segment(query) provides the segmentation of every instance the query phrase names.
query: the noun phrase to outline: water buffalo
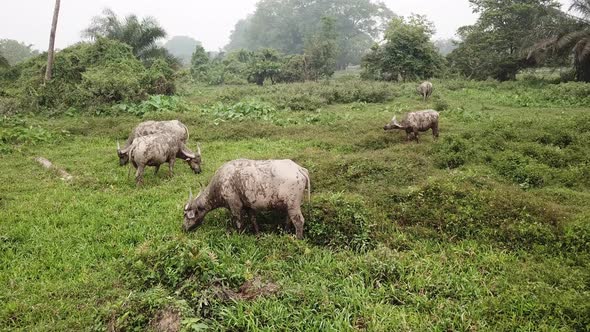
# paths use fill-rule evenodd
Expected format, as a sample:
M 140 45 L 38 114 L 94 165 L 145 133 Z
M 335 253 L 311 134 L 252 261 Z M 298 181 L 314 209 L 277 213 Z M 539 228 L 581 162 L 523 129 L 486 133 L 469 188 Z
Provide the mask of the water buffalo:
M 388 131 L 389 130 L 398 129 L 405 130 L 407 134 L 407 139 L 410 140 L 412 132 L 417 143 L 418 141 L 418 133 L 432 129 L 433 137 L 438 139 L 439 133 L 438 124 L 439 116 L 438 112 L 431 110 L 425 110 L 423 111 L 409 112 L 404 119 L 398 122 L 394 116 L 390 123 L 384 126 L 384 130 Z
M 141 123 L 135 127 L 129 136 L 123 148 L 118 147 L 117 151 L 119 158 L 120 166 L 126 165 L 129 161 L 128 149 L 136 138 L 158 133 L 166 133 L 176 138 L 183 143 L 186 144 L 189 137 L 189 133 L 188 129 L 184 124 L 177 120 L 172 120 L 168 121 L 146 121 Z
M 135 139 L 128 149 L 129 158 L 136 169 L 136 181 L 137 185 L 141 185 L 143 180 L 143 174 L 146 166 L 156 166 L 155 173 L 158 172 L 160 165 L 167 162 L 169 165 L 169 175 L 173 176 L 173 169 L 176 158 L 180 158 L 185 160 L 193 171 L 197 174 L 201 172 L 201 152 L 200 145 L 197 143 L 198 149 L 197 155 L 188 149 L 184 143 L 176 137 L 168 134 L 160 133 L 139 137 Z
M 217 170 L 208 186 L 201 191 L 194 200 L 191 194 L 184 208 L 184 218 L 183 229 L 188 232 L 201 225 L 207 213 L 212 210 L 222 207 L 229 209 L 232 216 L 232 222 L 241 230 L 247 215 L 254 227 L 256 233 L 260 232 L 256 222 L 255 213 L 260 210 L 277 210 L 286 212 L 288 220 L 295 226 L 297 238 L 302 239 L 303 235 L 304 218 L 301 212 L 301 205 L 304 199 L 306 187 L 310 198 L 310 180 L 308 171 L 291 160 L 256 160 L 238 159 L 224 164 Z
M 426 81 L 422 83 L 417 87 L 417 92 L 422 96 L 424 101 L 425 101 L 432 95 L 433 89 L 433 85 L 431 82 L 427 81 Z

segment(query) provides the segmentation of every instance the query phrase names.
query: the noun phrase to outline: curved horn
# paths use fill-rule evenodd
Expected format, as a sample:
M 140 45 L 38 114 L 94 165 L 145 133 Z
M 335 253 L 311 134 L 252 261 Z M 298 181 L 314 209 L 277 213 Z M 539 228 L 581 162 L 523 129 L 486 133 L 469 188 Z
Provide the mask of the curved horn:
M 117 150 L 120 150 L 120 145 L 118 141 L 117 142 Z
M 197 153 L 200 157 L 201 155 L 201 148 L 199 143 L 197 143 Z
M 189 201 L 191 201 L 193 196 L 192 191 L 191 187 L 190 189 L 189 187 Z

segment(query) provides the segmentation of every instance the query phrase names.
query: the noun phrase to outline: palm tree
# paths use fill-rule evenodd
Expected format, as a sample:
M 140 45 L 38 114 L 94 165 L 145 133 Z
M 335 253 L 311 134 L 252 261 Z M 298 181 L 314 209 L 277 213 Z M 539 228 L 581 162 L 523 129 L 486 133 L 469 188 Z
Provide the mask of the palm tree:
M 131 46 L 135 56 L 142 60 L 147 61 L 151 59 L 160 57 L 165 59 L 170 62 L 176 62 L 178 61 L 164 49 L 156 45 L 156 41 L 166 37 L 166 32 L 159 24 L 155 18 L 151 17 L 139 18 L 135 15 L 129 15 L 121 19 L 110 9 L 105 9 L 101 16 L 94 17 L 89 27 L 82 32 L 83 37 L 94 39 L 101 37 L 117 40 L 127 44 Z
M 60 7 L 60 0 L 56 0 L 55 4 L 50 36 L 48 52 L 48 57 L 45 76 L 45 81 L 49 81 L 52 77 L 52 73 L 54 58 L 54 52 L 55 38 L 57 26 L 58 18 Z
M 529 58 L 533 58 L 540 63 L 547 55 L 562 56 L 573 55 L 574 68 L 577 81 L 590 82 L 590 0 L 574 0 L 568 10 L 579 15 L 567 15 L 567 21 L 561 26 L 553 30 L 550 37 L 545 39 L 533 46 L 529 54 Z

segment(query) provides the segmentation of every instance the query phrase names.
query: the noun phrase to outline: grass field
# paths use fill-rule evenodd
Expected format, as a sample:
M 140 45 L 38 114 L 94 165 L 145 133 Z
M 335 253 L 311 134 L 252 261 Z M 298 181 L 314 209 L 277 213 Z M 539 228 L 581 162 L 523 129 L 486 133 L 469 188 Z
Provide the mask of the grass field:
M 336 90 L 365 84 L 345 77 L 341 84 L 312 83 L 266 87 L 191 87 L 183 91 L 188 112 L 147 112 L 142 118 L 129 115 L 96 116 L 80 113 L 52 116 L 2 117 L 0 131 L 0 330 L 132 330 L 331 331 L 466 330 L 495 331 L 582 331 L 590 329 L 590 103 L 585 84 L 551 86 L 520 83 L 435 82 L 435 97 L 425 104 L 413 92 L 414 84 L 376 84 L 364 86 L 356 98 Z M 277 216 L 267 215 L 263 235 L 226 233 L 227 212 L 219 210 L 208 215 L 203 226 L 190 234 L 181 233 L 182 209 L 190 189 L 197 191 L 223 162 L 238 158 L 290 158 L 309 169 L 312 181 L 312 207 L 304 206 L 306 240 L 300 241 L 276 229 Z M 177 119 L 190 126 L 190 148 L 202 143 L 203 173 L 195 176 L 185 163 L 177 162 L 173 178 L 147 171 L 142 188 L 136 188 L 125 167 L 119 167 L 115 149 L 117 140 L 124 141 L 133 126 L 144 119 Z M 423 133 L 420 144 L 405 142 L 405 132 L 384 132 L 382 128 L 394 114 L 433 107 L 441 110 L 440 139 L 434 142 L 431 133 Z M 44 156 L 76 177 L 68 184 L 32 161 L 34 156 Z

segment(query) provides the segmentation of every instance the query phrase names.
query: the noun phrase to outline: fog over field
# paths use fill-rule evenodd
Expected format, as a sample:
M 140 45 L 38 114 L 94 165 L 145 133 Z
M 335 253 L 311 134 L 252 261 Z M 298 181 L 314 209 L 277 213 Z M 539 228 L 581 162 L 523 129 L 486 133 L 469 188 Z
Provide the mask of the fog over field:
M 163 2 L 154 0 L 127 0 L 77 1 L 69 0 L 62 3 L 56 47 L 63 48 L 80 40 L 80 31 L 86 27 L 89 20 L 104 8 L 110 8 L 120 14 L 134 13 L 143 16 L 149 15 L 156 17 L 167 31 L 169 36 L 180 35 L 187 35 L 201 41 L 206 49 L 214 51 L 224 47 L 229 40 L 229 36 L 236 22 L 254 11 L 257 0 L 229 0 L 207 1 L 177 0 Z M 48 42 L 48 33 L 51 20 L 52 2 L 44 0 L 22 0 L 20 1 L 6 1 L 2 6 L 2 18 L 0 22 L 0 38 L 15 39 L 32 45 L 36 48 L 45 50 Z M 426 15 L 435 23 L 437 31 L 435 38 L 452 38 L 457 28 L 464 25 L 472 24 L 477 16 L 472 13 L 467 0 L 442 1 L 438 0 L 387 0 L 383 2 L 396 14 L 405 16 L 413 13 Z M 560 0 L 564 5 L 570 0 Z

